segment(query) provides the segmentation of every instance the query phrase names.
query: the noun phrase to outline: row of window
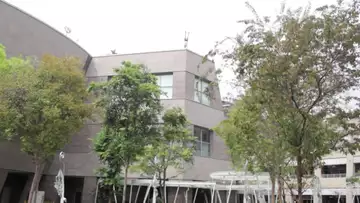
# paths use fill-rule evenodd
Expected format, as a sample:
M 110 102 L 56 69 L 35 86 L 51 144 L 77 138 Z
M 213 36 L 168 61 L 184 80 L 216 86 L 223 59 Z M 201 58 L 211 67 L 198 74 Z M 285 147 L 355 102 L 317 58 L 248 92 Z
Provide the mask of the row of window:
M 194 84 L 194 99 L 195 101 L 206 105 L 210 105 L 210 99 L 209 86 L 210 86 L 209 82 L 196 78 Z M 174 75 L 171 74 L 157 75 L 158 79 L 158 84 L 163 92 L 165 93 L 161 97 L 161 99 L 170 99 L 172 98 L 173 90 L 173 76 Z
M 210 86 L 209 82 L 197 78 L 195 79 L 194 88 L 194 101 L 207 105 L 210 105 L 210 101 L 211 101 L 209 94 L 209 86 Z M 160 75 L 156 75 L 158 80 L 157 81 L 158 84 L 164 94 L 161 95 L 160 99 L 172 99 L 173 93 L 173 74 L 162 74 Z M 111 79 L 112 76 L 109 76 L 108 79 Z
M 336 165 L 323 165 L 321 168 L 321 177 L 326 178 L 333 178 L 346 177 L 347 169 L 345 168 L 347 168 L 346 164 L 338 164 Z M 360 176 L 360 163 L 355 163 L 353 167 L 354 167 L 354 173 L 356 176 Z M 314 170 L 312 169 L 306 174 L 311 175 L 315 174 L 314 173 Z M 295 178 L 295 167 L 293 174 Z

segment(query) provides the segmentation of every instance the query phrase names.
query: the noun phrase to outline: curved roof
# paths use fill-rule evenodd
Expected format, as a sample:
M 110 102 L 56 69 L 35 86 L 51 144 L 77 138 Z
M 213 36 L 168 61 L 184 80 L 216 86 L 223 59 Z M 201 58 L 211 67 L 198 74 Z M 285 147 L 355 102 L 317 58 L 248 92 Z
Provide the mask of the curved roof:
M 49 54 L 60 57 L 69 56 L 78 57 L 84 64 L 84 68 L 86 71 L 92 58 L 89 53 L 75 42 L 57 30 L 26 12 L 7 2 L 0 0 L 0 43 L 6 47 L 6 52 L 9 57 L 22 55 L 21 56 L 41 57 L 44 55 Z
M 31 18 L 37 21 L 43 25 L 50 29 L 72 43 L 80 49 L 87 53 L 90 57 L 91 55 L 84 48 L 74 41 L 61 32 L 56 29 L 48 24 L 32 15 L 16 6 L 10 3 L 5 0 L 0 0 L 0 3 L 3 3 L 12 8 L 22 13 L 30 18 Z

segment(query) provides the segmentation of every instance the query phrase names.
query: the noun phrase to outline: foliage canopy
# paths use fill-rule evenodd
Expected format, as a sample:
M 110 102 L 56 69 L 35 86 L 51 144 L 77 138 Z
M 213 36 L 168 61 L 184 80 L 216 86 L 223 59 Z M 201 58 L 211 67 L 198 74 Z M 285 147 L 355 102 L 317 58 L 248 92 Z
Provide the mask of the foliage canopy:
M 239 82 L 252 91 L 258 92 L 261 97 L 257 97 L 255 104 L 259 104 L 265 109 L 270 121 L 278 126 L 276 131 L 285 143 L 285 152 L 289 154 L 289 159 L 296 163 L 296 186 L 299 194 L 297 202 L 302 202 L 303 183 L 304 177 L 311 168 L 319 167 L 321 163 L 321 157 L 333 150 L 337 150 L 346 153 L 353 153 L 359 149 L 359 141 L 356 136 L 359 132 L 359 125 L 357 120 L 359 116 L 359 109 L 358 102 L 360 98 L 353 93 L 359 90 L 359 61 L 360 25 L 359 20 L 360 4 L 359 0 L 354 0 L 349 3 L 339 0 L 337 4 L 323 6 L 311 12 L 310 7 L 285 10 L 285 5 L 282 5 L 281 12 L 272 23 L 268 17 L 260 17 L 250 5 L 250 7 L 254 14 L 254 19 L 239 21 L 245 24 L 246 28 L 244 33 L 236 38 L 237 45 L 233 52 L 223 55 L 236 65 L 235 73 Z M 242 124 L 236 123 L 235 127 Z M 251 121 L 257 123 L 257 119 Z
M 193 155 L 195 152 L 195 138 L 189 130 L 189 125 L 182 109 L 178 107 L 173 107 L 173 108 L 166 110 L 162 118 L 163 123 L 159 125 L 160 137 L 154 143 L 150 144 L 145 147 L 145 153 L 141 156 L 139 156 L 138 161 L 133 168 L 148 175 L 156 175 L 159 181 L 159 186 L 163 189 L 162 193 L 162 197 L 165 203 L 166 201 L 166 194 L 165 183 L 168 178 L 167 173 L 170 166 L 176 169 L 181 173 L 185 168 L 186 164 L 191 164 L 193 160 Z
M 39 62 L 31 59 L 23 59 L 19 57 L 7 58 L 5 53 L 5 49 L 1 45 L 0 50 L 0 127 L 2 135 L 10 139 L 20 139 L 21 143 L 21 150 L 32 156 L 36 167 L 35 174 L 28 200 L 32 200 L 32 194 L 37 191 L 44 162 L 67 144 L 72 135 L 78 131 L 92 114 L 92 105 L 85 102 L 88 97 L 84 73 L 83 74 L 81 62 L 76 58 L 69 57 L 65 58 L 58 58 L 54 56 L 48 55 L 43 56 Z
M 108 82 L 97 84 L 92 84 L 92 88 L 99 94 L 99 99 L 96 103 L 97 106 L 104 110 L 104 127 L 95 140 L 95 150 L 98 154 L 101 160 L 107 167 L 111 168 L 112 176 L 109 178 L 115 178 L 116 173 L 119 173 L 124 167 L 123 203 L 125 202 L 125 198 L 127 182 L 127 176 L 130 165 L 137 161 L 137 157 L 144 153 L 145 146 L 155 141 L 158 136 L 158 115 L 160 115 L 162 108 L 160 101 L 161 90 L 157 84 L 156 76 L 150 73 L 143 65 L 130 63 L 126 61 L 122 63 L 121 67 L 114 70 L 116 74 Z

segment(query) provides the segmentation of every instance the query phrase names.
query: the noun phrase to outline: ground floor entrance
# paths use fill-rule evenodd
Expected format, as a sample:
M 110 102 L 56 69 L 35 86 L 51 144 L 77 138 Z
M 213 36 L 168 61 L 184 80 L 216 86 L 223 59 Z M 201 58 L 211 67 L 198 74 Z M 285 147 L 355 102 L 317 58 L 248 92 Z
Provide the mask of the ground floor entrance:
M 23 203 L 27 201 L 28 196 L 30 189 L 33 177 L 33 173 L 29 173 L 14 171 L 7 171 L 0 168 L 0 203 Z M 95 177 L 87 177 L 65 176 L 65 196 L 67 199 L 67 203 L 94 203 L 94 195 L 96 190 L 97 178 Z M 55 203 L 59 202 L 59 198 L 56 190 L 54 186 L 55 176 L 49 175 L 43 175 L 40 181 L 39 191 L 44 191 L 44 203 Z
M 11 203 L 24 202 L 27 197 L 26 185 L 28 181 L 32 178 L 32 175 L 27 173 L 13 172 L 9 172 L 11 173 L 8 173 L 3 184 L 2 189 L 0 195 L 0 203 Z

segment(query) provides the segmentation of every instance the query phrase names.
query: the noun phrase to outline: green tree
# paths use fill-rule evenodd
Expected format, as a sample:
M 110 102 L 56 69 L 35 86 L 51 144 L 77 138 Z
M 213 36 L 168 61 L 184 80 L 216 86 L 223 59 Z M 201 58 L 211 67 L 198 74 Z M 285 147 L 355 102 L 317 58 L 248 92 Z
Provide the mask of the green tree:
M 352 189 L 352 198 L 354 202 L 358 202 L 359 202 L 359 198 L 356 194 L 358 193 L 360 180 L 356 175 L 351 177 L 350 177 L 346 179 L 346 185 Z M 355 200 L 356 197 L 356 201 Z
M 145 146 L 145 153 L 138 158 L 138 162 L 134 165 L 133 169 L 143 172 L 148 175 L 156 175 L 159 181 L 159 185 L 161 190 L 161 197 L 163 202 L 167 202 L 166 184 L 167 176 L 167 171 L 169 167 L 173 167 L 181 172 L 184 168 L 186 164 L 192 163 L 193 159 L 193 155 L 195 152 L 195 141 L 196 139 L 189 130 L 189 124 L 181 108 L 176 107 L 166 110 L 162 118 L 163 123 L 161 124 L 160 129 L 161 136 L 153 144 Z
M 100 183 L 101 192 L 105 192 L 109 201 L 110 203 L 113 195 L 115 197 L 123 184 L 122 168 L 124 164 L 121 159 L 118 159 L 117 156 L 116 151 L 108 151 L 108 149 L 114 149 L 119 143 L 115 141 L 116 135 L 109 130 L 105 130 L 104 127 L 97 135 L 93 141 L 94 143 L 94 150 L 97 152 L 100 159 L 103 163 L 105 165 L 97 170 L 97 174 L 100 178 L 101 184 Z
M 80 61 L 75 58 L 59 58 L 47 55 L 43 57 L 36 67 L 31 65 L 30 61 L 26 62 L 19 59 L 10 59 L 8 65 L 2 63 L 1 67 L 0 84 L 1 131 L 12 137 L 20 138 L 21 146 L 21 150 L 32 156 L 35 166 L 35 172 L 29 195 L 28 202 L 33 202 L 34 195 L 37 191 L 45 161 L 50 158 L 69 141 L 71 136 L 79 130 L 83 125 L 87 118 L 91 117 L 92 109 L 92 105 L 84 103 L 88 95 L 84 75 Z
M 99 100 L 96 105 L 104 109 L 104 138 L 95 144 L 103 145 L 109 147 L 99 148 L 95 147 L 95 151 L 99 154 L 100 160 L 104 162 L 109 167 L 116 167 L 115 171 L 121 172 L 120 166 L 124 171 L 124 182 L 122 202 L 125 203 L 126 199 L 126 192 L 128 173 L 129 167 L 136 161 L 138 156 L 143 154 L 146 145 L 153 142 L 158 136 L 158 117 L 162 110 L 160 99 L 161 92 L 160 88 L 157 84 L 157 78 L 146 69 L 143 65 L 135 64 L 128 62 L 123 62 L 121 67 L 115 70 L 116 75 L 108 82 L 95 85 L 93 83 L 92 88 L 100 94 Z
M 264 171 L 269 172 L 271 180 L 272 186 L 271 202 L 275 203 L 275 185 L 280 176 L 283 175 L 288 164 L 288 154 L 284 151 L 285 145 L 284 137 L 275 119 L 271 115 L 267 113 L 267 109 L 260 102 L 259 95 L 249 90 L 240 100 L 238 100 L 230 110 L 227 119 L 223 121 L 214 129 L 216 133 L 224 139 L 226 145 L 228 146 L 232 161 L 236 168 L 242 169 L 246 161 L 248 161 L 248 168 L 251 173 L 264 172 Z M 280 187 L 278 191 L 282 191 Z M 282 196 L 280 192 L 278 196 Z
M 12 98 L 0 99 L 0 117 L 5 119 L 0 119 L 0 126 L 1 138 L 6 139 L 11 139 L 14 135 L 12 129 L 16 128 L 16 123 L 15 121 L 18 115 L 17 111 L 8 108 L 9 104 L 13 103 L 13 105 L 20 105 L 21 100 L 17 101 L 18 98 L 15 96 L 29 86 L 32 82 L 33 73 L 32 69 L 33 67 L 32 63 L 29 59 L 25 59 L 20 57 L 7 58 L 6 51 L 4 46 L 0 44 L 0 76 L 1 74 L 0 86 L 2 95 L 8 95 Z M 21 82 L 15 82 L 15 80 L 19 81 Z M 11 99 L 11 101 L 7 100 Z
M 262 99 L 267 105 L 268 113 L 277 119 L 286 141 L 287 150 L 296 166 L 296 184 L 298 195 L 298 202 L 302 203 L 302 197 L 304 177 L 309 170 L 320 165 L 321 157 L 333 150 L 337 150 L 347 153 L 353 153 L 359 146 L 358 139 L 353 136 L 359 134 L 359 125 L 353 121 L 359 117 L 359 111 L 356 102 L 360 98 L 351 94 L 351 90 L 359 90 L 359 44 L 360 40 L 359 23 L 359 1 L 355 0 L 347 4 L 343 1 L 339 0 L 337 4 L 318 8 L 311 14 L 310 7 L 285 11 L 283 4 L 282 11 L 272 23 L 268 17 L 259 17 L 254 10 L 255 19 L 240 21 L 246 25 L 245 33 L 236 39 L 237 45 L 236 50 L 224 56 L 237 64 L 236 73 L 240 82 L 248 88 L 256 89 L 264 95 Z M 279 114 L 279 106 L 286 110 Z M 345 104 L 351 104 L 353 108 L 348 108 Z

